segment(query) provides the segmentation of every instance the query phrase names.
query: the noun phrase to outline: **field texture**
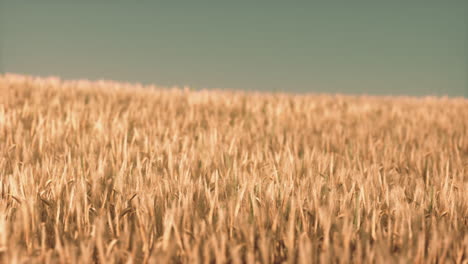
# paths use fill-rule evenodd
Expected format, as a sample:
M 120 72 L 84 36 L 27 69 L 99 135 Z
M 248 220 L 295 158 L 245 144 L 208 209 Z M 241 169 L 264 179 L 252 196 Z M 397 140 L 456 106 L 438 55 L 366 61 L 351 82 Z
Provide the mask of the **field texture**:
M 216 91 L 191 91 L 187 89 L 162 89 L 110 82 L 62 81 L 53 78 L 43 79 L 13 75 L 0 76 L 0 263 L 308 263 L 468 263 L 468 99 L 400 98 L 270 94 Z

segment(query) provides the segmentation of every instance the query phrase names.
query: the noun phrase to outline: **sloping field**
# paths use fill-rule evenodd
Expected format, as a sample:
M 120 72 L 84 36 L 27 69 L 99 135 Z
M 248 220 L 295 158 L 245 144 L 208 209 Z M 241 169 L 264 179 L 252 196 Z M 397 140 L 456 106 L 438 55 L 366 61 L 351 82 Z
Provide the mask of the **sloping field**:
M 125 263 L 198 263 L 330 263 L 347 262 L 380 263 L 465 263 L 468 259 L 468 100 L 459 99 L 367 97 L 271 94 L 173 89 L 161 89 L 109 82 L 64 81 L 4 74 L 0 79 L 0 262 Z

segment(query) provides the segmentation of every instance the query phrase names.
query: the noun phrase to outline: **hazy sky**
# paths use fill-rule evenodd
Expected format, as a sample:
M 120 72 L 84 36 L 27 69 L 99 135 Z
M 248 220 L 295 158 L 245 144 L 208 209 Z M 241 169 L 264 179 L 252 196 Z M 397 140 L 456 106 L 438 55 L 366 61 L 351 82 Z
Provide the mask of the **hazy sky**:
M 0 70 L 4 71 L 40 75 L 56 75 L 65 78 L 109 79 L 168 85 L 188 85 L 198 88 L 218 88 L 302 92 L 411 95 L 444 94 L 455 96 L 468 95 L 468 0 L 429 1 L 239 1 L 116 1 L 104 0 L 58 1 L 42 0 L 38 1 L 0 0 Z

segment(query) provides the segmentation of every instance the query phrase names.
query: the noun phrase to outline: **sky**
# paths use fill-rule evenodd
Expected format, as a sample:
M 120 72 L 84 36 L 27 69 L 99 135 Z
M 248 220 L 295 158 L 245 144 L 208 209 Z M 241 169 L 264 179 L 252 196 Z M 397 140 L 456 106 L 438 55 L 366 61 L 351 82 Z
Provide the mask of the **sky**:
M 45 76 L 57 76 L 67 79 L 106 79 L 164 85 L 190 86 L 196 89 L 229 89 L 302 93 L 325 93 L 422 96 L 429 95 L 468 96 L 468 1 L 458 0 L 436 1 L 429 0 L 385 1 L 243 1 L 117 1 L 0 0 L 0 71 Z

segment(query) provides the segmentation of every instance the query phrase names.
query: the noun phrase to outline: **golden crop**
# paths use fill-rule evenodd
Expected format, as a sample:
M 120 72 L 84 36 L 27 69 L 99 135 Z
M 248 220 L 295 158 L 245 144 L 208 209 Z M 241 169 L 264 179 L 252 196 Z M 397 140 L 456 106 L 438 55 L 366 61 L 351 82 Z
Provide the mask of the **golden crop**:
M 468 100 L 464 99 L 270 94 L 223 91 L 193 91 L 178 89 L 165 89 L 110 82 L 64 81 L 13 75 L 0 76 L 0 263 L 7 263 L 268 263 L 396 263 L 465 263 L 468 259 Z

